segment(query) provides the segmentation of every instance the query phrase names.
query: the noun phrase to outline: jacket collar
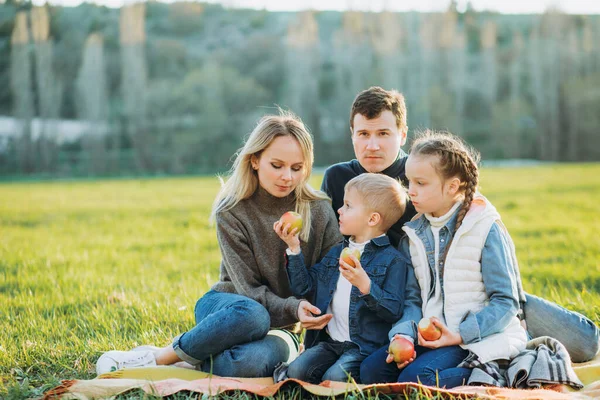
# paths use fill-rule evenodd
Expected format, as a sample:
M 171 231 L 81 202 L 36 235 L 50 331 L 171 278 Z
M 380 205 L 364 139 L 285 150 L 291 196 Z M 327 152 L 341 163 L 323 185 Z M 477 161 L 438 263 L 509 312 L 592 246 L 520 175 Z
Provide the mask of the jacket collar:
M 371 239 L 367 245 L 367 246 L 371 244 L 377 247 L 384 247 L 390 245 L 391 243 L 388 234 Z M 349 245 L 349 238 L 344 236 L 343 247 L 348 247 Z

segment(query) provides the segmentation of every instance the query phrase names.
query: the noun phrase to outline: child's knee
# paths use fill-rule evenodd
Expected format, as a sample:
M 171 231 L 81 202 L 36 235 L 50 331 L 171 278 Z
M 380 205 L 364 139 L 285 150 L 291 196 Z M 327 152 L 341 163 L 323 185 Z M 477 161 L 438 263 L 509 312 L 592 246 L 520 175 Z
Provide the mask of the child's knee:
M 337 364 L 327 370 L 321 379 L 324 381 L 328 380 L 340 382 L 347 382 L 353 380 L 351 379 L 359 380 L 359 378 L 356 374 L 352 374 L 352 371 L 347 371 L 341 366 Z

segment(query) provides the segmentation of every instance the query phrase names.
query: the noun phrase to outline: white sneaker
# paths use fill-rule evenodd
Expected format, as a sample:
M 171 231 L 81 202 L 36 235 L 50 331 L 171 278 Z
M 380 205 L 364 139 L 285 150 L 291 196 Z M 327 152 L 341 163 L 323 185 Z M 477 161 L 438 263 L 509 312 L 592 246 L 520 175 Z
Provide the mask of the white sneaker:
M 145 351 L 149 350 L 155 352 L 155 353 L 163 349 L 160 347 L 149 345 L 142 345 L 132 349 L 131 351 Z
M 156 366 L 156 360 L 153 352 L 148 350 L 144 351 L 110 351 L 103 354 L 98 360 L 96 364 L 96 371 L 98 375 L 119 370 L 123 368 L 133 368 L 149 366 Z

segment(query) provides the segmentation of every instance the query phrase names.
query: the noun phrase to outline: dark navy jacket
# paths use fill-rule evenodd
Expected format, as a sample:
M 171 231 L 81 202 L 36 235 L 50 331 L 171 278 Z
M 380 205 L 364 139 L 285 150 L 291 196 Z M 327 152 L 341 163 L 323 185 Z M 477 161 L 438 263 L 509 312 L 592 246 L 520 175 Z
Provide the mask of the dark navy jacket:
M 393 325 L 402 315 L 409 261 L 391 244 L 388 235 L 372 239 L 366 246 L 359 261 L 371 280 L 370 294 L 362 295 L 357 287 L 353 286 L 350 294 L 349 321 L 350 339 L 359 346 L 362 354 L 368 355 L 388 343 L 388 332 Z M 301 254 L 288 256 L 288 275 L 294 296 L 314 299 L 313 304 L 325 313 L 331 301 L 340 276 L 339 267 L 339 257 L 343 248 L 348 246 L 347 239 L 331 249 L 320 262 L 308 270 L 304 263 L 304 258 Z M 307 330 L 305 345 L 309 348 L 318 342 L 321 331 Z
M 339 163 L 331 166 L 326 170 L 322 181 L 321 190 L 327 194 L 332 200 L 332 206 L 339 221 L 339 217 L 337 210 L 343 205 L 344 191 L 346 183 L 355 177 L 367 172 L 356 159 L 346 162 Z M 391 227 L 387 233 L 393 245 L 398 248 L 400 240 L 405 234 L 402 228 L 405 223 L 410 221 L 415 214 L 416 216 L 416 211 L 412 202 L 408 201 L 405 212 L 401 218 Z M 401 149 L 398 159 L 391 165 L 381 173 L 396 179 L 400 179 L 405 187 L 409 187 L 405 174 L 405 167 L 407 156 Z

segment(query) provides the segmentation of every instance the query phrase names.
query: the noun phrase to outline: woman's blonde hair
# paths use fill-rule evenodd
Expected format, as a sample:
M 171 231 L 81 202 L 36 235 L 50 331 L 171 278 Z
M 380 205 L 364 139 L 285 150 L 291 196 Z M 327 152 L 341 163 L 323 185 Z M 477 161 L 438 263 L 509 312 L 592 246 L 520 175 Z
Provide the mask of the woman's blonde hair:
M 300 119 L 291 112 L 280 110 L 280 115 L 267 115 L 261 118 L 256 126 L 250 134 L 243 147 L 236 153 L 236 157 L 229 174 L 229 178 L 225 181 L 220 177 L 222 186 L 214 201 L 211 216 L 213 222 L 218 212 L 230 210 L 241 201 L 250 197 L 257 190 L 259 183 L 257 172 L 252 168 L 251 161 L 254 157 L 259 158 L 264 150 L 272 143 L 275 138 L 282 136 L 289 136 L 297 139 L 303 154 L 303 177 L 294 190 L 296 201 L 295 211 L 301 215 L 303 220 L 303 227 L 299 236 L 304 241 L 308 241 L 311 225 L 311 218 L 310 205 L 311 201 L 322 199 L 329 199 L 325 194 L 312 188 L 308 183 L 311 174 L 314 159 L 312 137 Z

